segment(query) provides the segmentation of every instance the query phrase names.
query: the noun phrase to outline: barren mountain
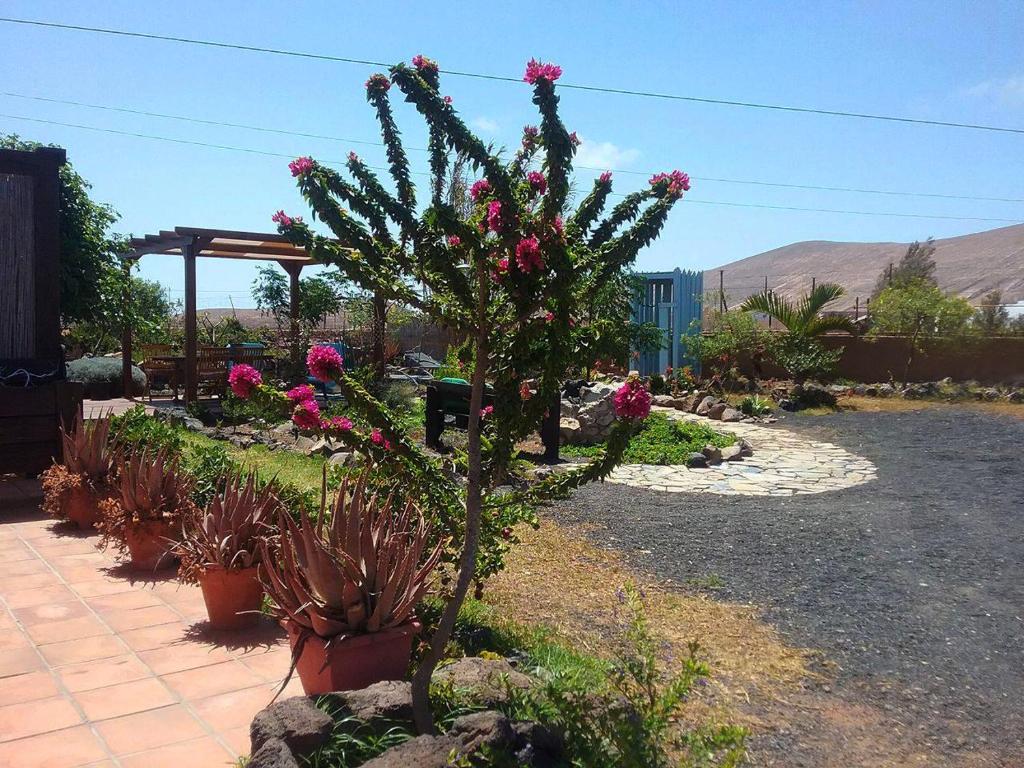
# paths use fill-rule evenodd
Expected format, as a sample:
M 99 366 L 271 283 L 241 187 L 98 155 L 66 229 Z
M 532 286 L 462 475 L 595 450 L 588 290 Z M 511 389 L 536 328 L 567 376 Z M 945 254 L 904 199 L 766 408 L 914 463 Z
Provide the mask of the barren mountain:
M 820 241 L 807 241 L 789 245 L 742 259 L 704 273 L 705 291 L 716 291 L 719 286 L 719 269 L 724 270 L 724 287 L 730 308 L 748 296 L 764 289 L 766 275 L 769 287 L 786 296 L 795 297 L 809 290 L 812 280 L 837 282 L 846 289 L 846 295 L 829 309 L 850 309 L 859 295 L 862 308 L 879 274 L 891 263 L 898 263 L 908 247 L 908 243 L 855 243 Z M 959 294 L 976 304 L 985 293 L 996 288 L 1002 289 L 1005 304 L 1024 300 L 1024 224 L 935 241 L 936 280 L 944 290 Z

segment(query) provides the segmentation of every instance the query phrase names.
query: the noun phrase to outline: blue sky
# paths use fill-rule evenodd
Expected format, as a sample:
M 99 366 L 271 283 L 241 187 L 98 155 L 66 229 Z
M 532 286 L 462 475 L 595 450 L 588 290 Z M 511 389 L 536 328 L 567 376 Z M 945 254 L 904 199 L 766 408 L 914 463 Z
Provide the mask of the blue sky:
M 1018 2 L 681 3 L 675 2 L 470 3 L 66 2 L 47 0 L 6 0 L 0 15 L 300 50 L 390 62 L 424 52 L 448 68 L 519 77 L 531 55 L 561 64 L 564 82 L 1024 128 L 1024 5 Z M 1024 136 L 784 113 L 564 90 L 561 109 L 566 124 L 585 138 L 578 164 L 644 172 L 680 168 L 694 176 L 1024 199 Z M 0 63 L 6 92 L 326 134 L 352 140 L 377 141 L 377 128 L 362 85 L 372 68 L 0 23 Z M 94 195 L 122 213 L 119 230 L 139 234 L 180 225 L 270 231 L 273 210 L 304 211 L 284 159 L 189 146 L 0 117 L 0 131 L 65 146 L 76 168 L 94 184 Z M 638 261 L 640 269 L 708 268 L 802 239 L 896 241 L 957 235 L 1004 225 L 987 222 L 785 211 L 713 205 L 705 201 L 1024 220 L 1024 204 L 789 190 L 698 180 L 661 237 Z M 0 95 L 0 113 L 326 159 L 341 159 L 353 148 L 371 163 L 383 162 L 381 148 L 344 141 L 315 140 L 101 111 Z M 483 138 L 514 148 L 523 125 L 538 120 L 526 85 L 448 77 L 441 86 Z M 253 265 L 205 259 L 199 266 L 200 306 L 249 306 Z M 142 261 L 142 275 L 160 281 L 178 298 L 184 283 L 178 258 L 151 256 Z M 398 116 L 410 146 L 426 146 L 421 120 L 403 104 Z M 646 183 L 646 175 L 615 174 L 616 191 L 630 191 Z M 417 169 L 425 168 L 425 153 L 412 152 Z M 580 183 L 589 186 L 593 173 L 579 172 Z

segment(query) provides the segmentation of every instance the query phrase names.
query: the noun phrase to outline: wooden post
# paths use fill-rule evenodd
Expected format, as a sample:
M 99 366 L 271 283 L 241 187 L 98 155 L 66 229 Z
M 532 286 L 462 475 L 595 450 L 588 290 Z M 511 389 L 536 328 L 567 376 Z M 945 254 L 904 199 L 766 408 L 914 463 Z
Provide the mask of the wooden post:
M 768 278 L 766 274 L 764 284 L 765 285 L 764 290 L 765 294 L 767 295 L 769 289 L 768 286 Z M 770 314 L 768 316 L 768 327 L 770 331 L 772 328 L 772 318 Z
M 196 244 L 194 238 L 191 243 L 183 245 L 181 250 L 184 258 L 185 272 L 185 401 L 186 406 L 198 401 L 197 348 L 197 310 L 196 287 Z
M 300 331 L 300 306 L 301 296 L 300 275 L 304 264 L 292 261 L 282 261 L 278 262 L 289 275 L 289 324 L 290 346 L 290 362 L 292 370 L 292 377 L 297 382 L 304 378 L 301 374 L 302 358 Z
M 859 296 L 858 296 L 856 297 L 855 298 L 855 314 L 854 319 L 855 321 L 859 319 Z
M 132 395 L 132 329 L 130 315 L 132 298 L 131 287 L 131 260 L 122 258 L 122 270 L 124 282 L 122 293 L 122 335 L 121 339 L 122 365 L 122 391 L 123 397 L 130 399 Z
M 724 278 L 724 270 L 720 269 L 719 273 L 720 279 L 719 283 L 720 293 L 720 311 L 724 312 L 725 310 Z

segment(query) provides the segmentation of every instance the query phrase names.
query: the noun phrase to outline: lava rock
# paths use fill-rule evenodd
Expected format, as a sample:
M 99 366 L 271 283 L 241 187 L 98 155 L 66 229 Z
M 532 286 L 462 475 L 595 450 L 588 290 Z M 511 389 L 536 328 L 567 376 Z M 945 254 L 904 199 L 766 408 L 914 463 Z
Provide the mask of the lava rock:
M 734 445 L 727 446 L 721 449 L 721 459 L 724 461 L 734 461 L 742 458 L 742 450 L 739 444 L 732 444 Z
M 744 414 L 740 411 L 736 409 L 727 407 L 722 411 L 721 418 L 722 422 L 739 422 L 744 418 Z
M 716 403 L 716 399 L 712 396 L 704 396 L 694 411 L 698 415 L 703 416 L 707 416 L 710 409 Z
M 721 420 L 724 413 L 728 408 L 727 404 L 723 402 L 718 402 L 711 406 L 705 415 L 710 419 Z
M 303 754 L 313 751 L 329 739 L 333 728 L 333 720 L 328 714 L 317 707 L 313 699 L 306 697 L 294 697 L 271 705 L 258 713 L 252 721 L 250 728 L 251 751 L 254 755 L 268 742 L 275 739 L 283 742 L 295 753 Z
M 412 722 L 413 717 L 411 683 L 403 681 L 383 681 L 360 690 L 342 691 L 330 694 L 334 703 L 360 721 L 370 726 L 376 731 L 384 732 L 398 722 Z
M 687 466 L 690 468 L 706 468 L 708 465 L 708 458 L 702 453 L 698 453 L 691 453 L 687 460 Z
M 289 746 L 282 739 L 272 738 L 265 742 L 258 750 L 254 751 L 246 764 L 247 768 L 299 768 L 299 764 Z
M 706 459 L 708 465 L 713 465 L 721 463 L 723 456 L 722 450 L 718 447 L 712 444 L 706 444 L 701 452 Z
M 458 660 L 435 671 L 432 679 L 436 682 L 449 683 L 457 689 L 467 689 L 474 699 L 485 707 L 493 708 L 504 704 L 509 700 L 509 688 L 528 690 L 534 683 L 529 676 L 517 671 L 505 659 L 485 659 L 477 657 L 469 657 Z

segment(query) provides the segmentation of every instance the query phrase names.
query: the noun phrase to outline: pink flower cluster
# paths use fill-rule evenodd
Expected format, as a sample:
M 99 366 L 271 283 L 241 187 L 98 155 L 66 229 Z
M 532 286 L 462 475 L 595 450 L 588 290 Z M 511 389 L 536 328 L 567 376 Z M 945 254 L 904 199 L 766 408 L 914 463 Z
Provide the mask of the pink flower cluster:
M 605 171 L 600 175 L 599 179 L 602 184 L 610 184 L 612 177 L 612 173 L 609 171 Z
M 348 159 L 350 163 L 355 163 L 359 162 L 359 157 L 354 151 L 350 151 L 348 155 Z
M 297 158 L 289 163 L 289 168 L 293 177 L 297 177 L 313 170 L 314 166 L 314 162 L 310 156 L 303 156 Z
M 501 282 L 504 277 L 508 274 L 509 268 L 509 258 L 503 258 L 497 261 L 496 268 L 492 272 L 492 278 L 497 282 Z
M 452 97 L 449 95 L 445 95 L 443 98 L 444 103 L 447 105 L 451 105 L 453 101 Z
M 309 399 L 298 402 L 295 407 L 292 414 L 292 421 L 295 426 L 303 430 L 315 430 L 319 428 L 321 424 L 320 417 L 320 410 L 319 405 L 315 399 Z
M 324 419 L 321 423 L 321 428 L 326 430 L 345 431 L 343 432 L 351 431 L 353 424 L 351 420 L 346 417 L 336 416 L 329 419 Z
M 634 419 L 644 419 L 650 414 L 651 396 L 645 385 L 637 377 L 631 377 L 617 390 L 613 398 L 613 402 L 616 414 L 621 418 Z
M 371 76 L 366 82 L 366 87 L 368 91 L 374 91 L 387 92 L 392 84 L 386 75 L 378 73 Z
M 528 400 L 534 395 L 529 385 L 526 381 L 522 381 L 520 385 L 519 390 L 519 394 L 522 401 Z
M 386 450 L 391 450 L 392 446 L 389 440 L 386 439 L 378 428 L 374 428 L 371 433 L 370 440 L 376 445 L 382 446 Z
M 530 84 L 534 84 L 537 80 L 545 80 L 552 83 L 559 79 L 562 74 L 562 68 L 554 64 L 541 62 L 535 59 L 531 58 L 527 65 L 524 77 L 524 81 Z
M 480 414 L 480 419 L 482 420 L 486 419 L 493 414 L 494 410 L 494 405 L 487 405 L 481 409 Z
M 302 223 L 303 220 L 301 216 L 289 217 L 283 210 L 279 210 L 271 217 L 271 221 L 283 227 L 290 227 L 294 224 Z
M 651 187 L 666 181 L 668 182 L 668 192 L 674 196 L 682 196 L 683 192 L 690 190 L 690 180 L 688 174 L 675 170 L 670 173 L 660 173 L 651 177 L 650 182 Z
M 539 241 L 536 236 L 531 235 L 530 237 L 520 240 L 516 247 L 516 261 L 520 270 L 525 273 L 529 273 L 536 269 L 542 269 L 544 264 Z
M 522 143 L 523 147 L 527 149 L 531 148 L 538 138 L 539 136 L 539 129 L 535 126 L 528 125 L 523 127 L 523 134 Z
M 582 140 L 575 131 L 574 131 L 569 134 L 569 140 L 573 147 L 578 147 L 582 144 Z
M 438 72 L 438 63 L 420 54 L 418 54 L 412 58 L 412 64 L 420 71 Z
M 457 235 L 450 235 L 447 241 L 450 247 L 458 247 L 461 243 L 461 238 Z
M 295 403 L 305 402 L 311 400 L 315 400 L 315 392 L 312 386 L 308 384 L 303 384 L 295 387 L 289 390 L 285 393 L 286 398 Z
M 502 227 L 502 207 L 500 201 L 492 201 L 488 204 L 487 217 L 487 222 L 489 229 L 497 233 L 500 232 Z
M 343 374 L 343 359 L 340 353 L 333 347 L 325 345 L 318 345 L 311 348 L 307 355 L 306 364 L 312 376 L 321 382 L 334 382 Z
M 260 372 L 251 366 L 246 364 L 234 364 L 228 378 L 229 385 L 233 393 L 239 398 L 246 399 L 251 396 L 254 390 L 262 384 L 262 377 Z
M 488 180 L 486 179 L 479 179 L 471 186 L 470 193 L 471 197 L 474 201 L 478 201 L 482 197 L 490 193 L 492 188 Z
M 527 174 L 527 180 L 533 190 L 537 191 L 541 195 L 545 194 L 547 187 L 547 182 L 545 176 L 540 171 L 529 171 Z

